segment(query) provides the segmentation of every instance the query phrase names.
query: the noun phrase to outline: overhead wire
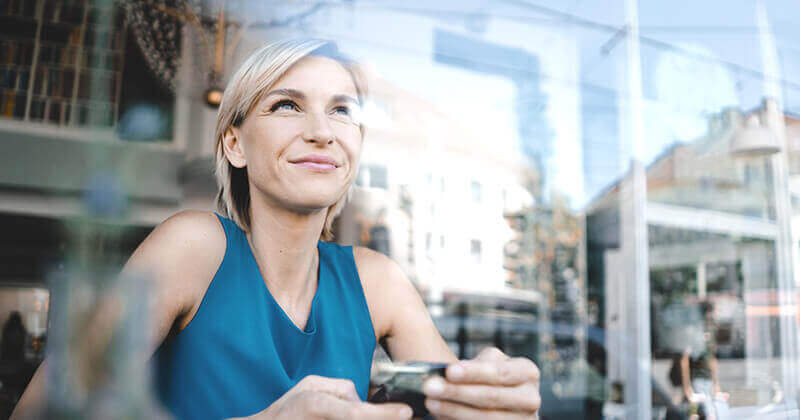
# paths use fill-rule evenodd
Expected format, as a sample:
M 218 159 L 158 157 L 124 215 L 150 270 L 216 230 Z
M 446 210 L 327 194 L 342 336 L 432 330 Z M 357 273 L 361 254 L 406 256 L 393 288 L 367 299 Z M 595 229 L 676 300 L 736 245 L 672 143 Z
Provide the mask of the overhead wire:
M 558 25 L 568 24 L 613 34 L 625 31 L 624 25 L 617 25 L 595 21 L 524 0 L 504 0 L 504 2 L 527 8 L 558 18 L 554 19 L 539 18 L 528 16 L 492 13 L 483 12 L 489 17 L 535 24 Z M 718 64 L 741 75 L 746 75 L 757 79 L 784 84 L 790 88 L 800 90 L 800 83 L 789 80 L 784 77 L 775 77 L 767 75 L 762 72 L 727 60 L 693 51 L 683 47 L 645 35 L 641 32 L 656 31 L 666 32 L 670 27 L 664 26 L 641 26 L 639 38 L 641 43 L 645 45 L 671 51 L 692 58 Z M 480 12 L 474 12 L 445 9 L 406 7 L 390 5 L 382 2 L 358 2 L 358 5 L 405 13 L 422 14 L 441 16 L 449 16 L 472 17 Z M 686 26 L 675 27 L 674 32 L 696 31 L 723 32 L 752 31 L 756 33 L 761 29 L 755 26 Z M 349 2 L 323 1 L 319 3 L 334 5 L 347 5 Z

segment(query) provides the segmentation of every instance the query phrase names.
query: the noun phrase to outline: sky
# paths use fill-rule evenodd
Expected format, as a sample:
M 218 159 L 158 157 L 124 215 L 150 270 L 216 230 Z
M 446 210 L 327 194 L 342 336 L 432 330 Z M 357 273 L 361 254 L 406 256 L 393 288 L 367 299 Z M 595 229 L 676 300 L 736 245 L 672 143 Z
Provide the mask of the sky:
M 541 58 L 541 75 L 548 122 L 555 129 L 548 182 L 574 198 L 573 205 L 581 206 L 626 171 L 628 155 L 622 140 L 625 122 L 619 117 L 629 96 L 626 71 L 629 40 L 623 29 L 626 21 L 625 1 L 560 0 L 364 1 L 351 1 L 294 2 L 288 7 L 269 2 L 250 2 L 251 6 L 242 8 L 251 14 L 250 19 L 284 21 L 319 6 L 313 17 L 299 23 L 300 33 L 311 33 L 339 40 L 351 52 L 373 65 L 386 79 L 428 101 L 488 137 L 503 147 L 517 148 L 521 140 L 515 128 L 521 116 L 516 115 L 514 85 L 510 79 L 443 66 L 434 62 L 430 36 L 435 28 L 446 28 L 478 39 L 525 50 Z M 800 4 L 789 0 L 726 0 L 698 1 L 680 0 L 671 2 L 643 1 L 637 3 L 640 34 L 640 56 L 644 147 L 641 159 L 646 165 L 677 142 L 689 142 L 705 134 L 708 116 L 730 106 L 749 111 L 759 106 L 768 89 L 762 75 L 774 75 L 786 111 L 800 116 L 800 24 Z M 759 22 L 757 11 L 762 4 L 767 18 Z M 764 38 L 769 40 L 767 55 L 772 58 L 764 60 Z M 765 69 L 766 63 L 776 64 L 774 69 Z M 759 36 L 764 29 L 769 36 Z

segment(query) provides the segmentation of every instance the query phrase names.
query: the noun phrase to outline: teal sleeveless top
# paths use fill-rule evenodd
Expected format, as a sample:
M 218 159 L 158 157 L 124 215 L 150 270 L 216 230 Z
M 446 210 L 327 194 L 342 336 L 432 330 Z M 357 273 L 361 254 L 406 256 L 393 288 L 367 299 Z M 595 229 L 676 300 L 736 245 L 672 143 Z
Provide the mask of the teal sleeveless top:
M 307 375 L 315 375 L 352 380 L 361 399 L 366 399 L 373 353 L 376 343 L 374 330 L 352 252 L 352 247 L 318 241 L 319 264 L 318 285 L 305 329 L 300 331 L 274 299 L 265 285 L 245 234 L 232 220 L 218 216 L 226 234 L 227 246 L 224 258 L 192 320 L 177 336 L 162 343 L 153 357 L 158 398 L 177 419 L 216 419 L 248 416 L 265 409 Z

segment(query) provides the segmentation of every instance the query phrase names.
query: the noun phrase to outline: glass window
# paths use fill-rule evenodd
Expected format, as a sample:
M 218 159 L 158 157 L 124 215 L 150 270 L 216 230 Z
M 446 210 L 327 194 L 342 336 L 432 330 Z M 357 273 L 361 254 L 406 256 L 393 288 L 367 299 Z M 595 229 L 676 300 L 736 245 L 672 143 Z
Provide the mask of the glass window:
M 470 254 L 474 263 L 478 264 L 481 263 L 482 255 L 482 245 L 481 241 L 473 238 L 470 242 Z
M 387 169 L 385 166 L 377 165 L 371 165 L 361 165 L 357 174 L 355 182 L 356 185 L 362 187 L 387 189 L 389 184 L 387 178 Z
M 130 211 L 120 216 L 119 232 L 149 229 L 174 212 L 188 208 L 215 210 L 213 129 L 223 88 L 239 64 L 264 42 L 301 36 L 330 39 L 362 68 L 368 86 L 360 166 L 349 199 L 334 224 L 335 242 L 369 247 L 393 258 L 418 290 L 443 338 L 458 357 L 471 358 L 488 345 L 533 360 L 541 369 L 542 418 L 618 419 L 729 418 L 796 418 L 800 393 L 799 296 L 800 238 L 800 6 L 791 1 L 566 2 L 553 0 L 480 2 L 438 1 L 219 2 L 131 1 L 102 10 L 91 2 L 0 0 L 0 127 L 80 127 L 134 141 L 174 140 L 187 147 L 158 154 L 160 145 L 125 146 L 156 151 L 149 160 L 182 182 L 172 199 L 128 195 Z M 52 173 L 47 164 L 32 165 L 25 156 L 0 168 L 0 220 L 16 221 L 14 214 L 34 212 L 60 222 L 84 214 L 82 189 L 53 192 L 18 187 L 20 177 L 38 176 L 67 181 L 89 162 L 69 161 L 75 173 Z M 45 257 L 21 264 L 20 253 L 57 254 L 51 245 L 24 241 L 0 247 L 0 258 L 12 268 L 0 276 L 9 287 L 46 281 Z M 138 151 L 107 159 L 106 148 L 90 155 L 128 186 L 143 172 Z M 36 330 L 26 311 L 20 308 L 25 329 Z M 49 161 L 71 159 L 58 149 Z M 41 135 L 58 138 L 60 133 L 44 130 Z M 133 249 L 133 240 L 113 251 Z
M 430 233 L 426 233 L 425 238 L 425 248 L 426 252 L 430 257 L 431 252 L 432 236 L 432 234 Z
M 472 198 L 473 202 L 478 203 L 482 202 L 481 201 L 482 189 L 481 183 L 477 181 L 472 181 L 471 186 L 471 190 Z
M 383 166 L 375 165 L 369 167 L 370 175 L 370 186 L 374 188 L 380 188 L 384 189 L 388 188 L 387 173 L 387 168 Z

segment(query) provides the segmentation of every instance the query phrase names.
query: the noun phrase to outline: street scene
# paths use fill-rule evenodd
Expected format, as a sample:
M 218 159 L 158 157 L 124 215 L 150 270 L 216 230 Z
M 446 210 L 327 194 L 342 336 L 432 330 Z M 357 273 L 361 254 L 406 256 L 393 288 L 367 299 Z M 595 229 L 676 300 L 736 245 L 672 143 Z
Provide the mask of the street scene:
M 549 0 L 458 1 L 0 0 L 0 203 L 0 418 L 9 418 L 21 400 L 42 397 L 36 404 L 55 418 L 183 418 L 165 396 L 161 356 L 183 333 L 200 331 L 205 299 L 168 323 L 153 349 L 150 339 L 159 321 L 157 276 L 151 272 L 130 273 L 123 268 L 147 237 L 175 213 L 198 211 L 219 216 L 230 248 L 232 226 L 244 227 L 244 248 L 264 276 L 256 239 L 237 216 L 241 202 L 226 202 L 222 160 L 235 167 L 222 122 L 238 68 L 261 47 L 286 40 L 311 39 L 335 45 L 335 61 L 345 64 L 358 93 L 350 121 L 362 137 L 345 192 L 325 212 L 321 241 L 383 255 L 413 287 L 449 353 L 461 360 L 478 358 L 489 346 L 538 368 L 539 419 L 800 419 L 800 5 L 790 1 L 692 2 Z M 387 334 L 376 339 L 371 380 L 377 361 L 422 362 L 397 356 L 408 354 Z M 371 292 L 360 285 L 342 308 L 362 313 L 379 334 Z M 251 161 L 243 173 L 252 194 L 285 183 Z M 219 321 L 231 335 L 244 334 L 251 321 L 233 306 Z M 119 313 L 108 320 L 107 347 L 95 344 L 99 314 L 112 300 Z M 290 102 L 265 112 L 253 103 L 240 118 L 300 110 Z M 285 320 L 296 321 L 287 307 L 266 279 L 266 293 Z M 327 198 L 316 184 L 294 183 L 294 190 Z M 364 267 L 353 250 L 349 265 L 364 283 Z M 314 94 L 337 80 L 320 72 Z M 329 118 L 334 133 L 343 118 L 336 107 Z M 208 294 L 224 271 L 218 262 Z M 227 127 L 233 133 L 248 126 L 240 120 Z M 196 295 L 176 286 L 169 296 Z M 303 118 L 281 114 L 285 125 Z M 245 213 L 259 202 L 247 196 Z M 311 324 L 317 306 L 306 310 Z M 350 145 L 336 134 L 332 143 Z M 32 382 L 47 392 L 30 391 Z

